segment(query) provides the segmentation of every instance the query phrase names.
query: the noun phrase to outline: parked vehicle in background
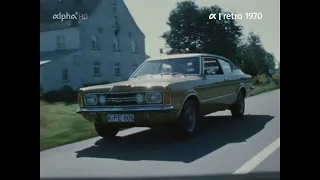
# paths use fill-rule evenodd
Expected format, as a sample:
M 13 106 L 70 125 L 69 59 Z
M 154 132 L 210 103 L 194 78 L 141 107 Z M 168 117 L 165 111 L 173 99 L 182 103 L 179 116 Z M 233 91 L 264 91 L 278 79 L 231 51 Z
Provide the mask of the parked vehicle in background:
M 155 58 L 149 58 L 136 69 L 128 80 L 110 84 L 81 88 L 78 95 L 79 107 L 76 112 L 80 114 L 86 119 L 93 122 L 97 132 L 101 136 L 105 138 L 110 138 L 116 136 L 120 128 L 129 127 L 152 127 L 162 125 L 167 125 L 175 127 L 184 134 L 189 136 L 197 133 L 201 119 L 204 115 L 219 111 L 230 110 L 235 119 L 243 116 L 245 109 L 245 99 L 253 89 L 253 80 L 251 76 L 244 73 L 226 58 L 217 55 L 209 54 L 181 54 L 179 55 L 172 55 Z

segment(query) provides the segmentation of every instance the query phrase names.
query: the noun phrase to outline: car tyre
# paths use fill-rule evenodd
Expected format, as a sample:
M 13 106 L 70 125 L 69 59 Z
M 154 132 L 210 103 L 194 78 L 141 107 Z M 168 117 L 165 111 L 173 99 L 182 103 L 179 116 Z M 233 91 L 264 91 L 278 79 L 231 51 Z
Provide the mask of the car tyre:
M 232 116 L 236 118 L 240 118 L 244 115 L 245 109 L 245 94 L 242 92 L 241 91 L 238 95 L 236 102 L 232 105 L 231 110 L 230 108 Z
M 119 131 L 119 128 L 117 127 L 104 124 L 100 124 L 96 123 L 95 124 L 94 123 L 95 129 L 98 135 L 106 139 L 117 137 L 116 136 Z
M 199 127 L 199 119 L 198 110 L 195 104 L 192 100 L 188 100 L 183 106 L 183 107 L 178 118 L 178 120 L 179 124 L 178 124 L 181 134 L 186 137 L 194 136 L 198 131 Z

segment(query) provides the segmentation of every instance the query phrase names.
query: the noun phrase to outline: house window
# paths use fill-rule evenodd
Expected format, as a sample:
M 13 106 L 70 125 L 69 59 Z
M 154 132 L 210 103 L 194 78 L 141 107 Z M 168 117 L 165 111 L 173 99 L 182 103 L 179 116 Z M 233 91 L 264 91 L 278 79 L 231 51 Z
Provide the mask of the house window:
M 113 43 L 113 51 L 119 51 L 119 40 L 116 38 L 114 38 Z
M 99 50 L 100 48 L 100 46 L 98 36 L 92 36 L 92 49 L 95 50 Z
M 128 34 L 129 39 L 130 37 L 131 39 L 132 34 L 130 31 Z
M 114 23 L 113 21 L 113 27 L 118 27 L 118 19 L 119 18 L 115 17 L 113 19 Z
M 137 68 L 138 66 L 135 62 L 133 65 L 133 70 L 135 71 Z
M 114 35 L 117 36 L 118 36 L 119 30 L 118 18 L 115 16 L 113 19 L 113 26 L 112 24 Z
M 60 49 L 65 49 L 65 40 L 64 36 L 57 36 L 57 48 Z
M 68 70 L 66 69 L 65 68 L 62 72 L 62 80 L 65 81 L 69 81 L 68 74 Z
M 137 45 L 136 41 L 132 41 L 132 52 L 135 53 L 137 52 Z
M 112 4 L 115 5 L 116 5 L 116 0 L 112 0 Z
M 114 67 L 115 71 L 115 76 L 120 76 L 121 74 L 120 67 L 120 63 L 115 63 Z
M 94 76 L 100 76 L 100 63 L 98 62 L 94 62 L 94 67 L 93 65 L 94 69 Z
M 102 28 L 98 28 L 98 31 L 100 34 L 103 33 L 103 29 Z

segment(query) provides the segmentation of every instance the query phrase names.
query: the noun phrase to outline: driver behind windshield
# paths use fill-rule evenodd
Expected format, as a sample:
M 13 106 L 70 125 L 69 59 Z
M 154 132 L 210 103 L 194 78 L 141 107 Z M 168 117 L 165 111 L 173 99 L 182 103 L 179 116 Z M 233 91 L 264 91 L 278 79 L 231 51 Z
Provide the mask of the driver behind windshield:
M 162 73 L 172 73 L 173 71 L 173 69 L 171 65 L 163 63 L 160 71 Z
M 140 76 L 149 75 L 153 75 L 165 73 L 181 73 L 187 75 L 198 75 L 199 73 L 200 66 L 200 62 L 198 57 L 194 58 L 186 58 L 172 59 L 168 59 L 164 61 L 162 60 L 158 60 L 148 61 L 143 64 L 132 76 L 134 78 Z

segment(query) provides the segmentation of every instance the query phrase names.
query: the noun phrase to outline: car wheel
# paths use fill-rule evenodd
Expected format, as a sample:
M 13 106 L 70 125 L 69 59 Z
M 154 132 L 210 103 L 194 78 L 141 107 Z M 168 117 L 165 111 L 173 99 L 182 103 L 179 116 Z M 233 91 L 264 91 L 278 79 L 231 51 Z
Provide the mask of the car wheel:
M 245 97 L 243 92 L 240 92 L 238 96 L 236 101 L 231 108 L 231 110 L 230 108 L 233 117 L 238 118 L 242 117 L 244 115 L 245 107 Z
M 96 123 L 94 124 L 95 128 L 95 129 L 98 135 L 104 138 L 114 138 L 119 131 L 119 128 L 117 127 L 104 124 L 100 124 Z
M 191 136 L 195 135 L 198 130 L 199 125 L 199 121 L 198 112 L 196 106 L 192 100 L 189 100 L 184 104 L 179 116 L 179 125 L 183 135 L 190 136 Z

